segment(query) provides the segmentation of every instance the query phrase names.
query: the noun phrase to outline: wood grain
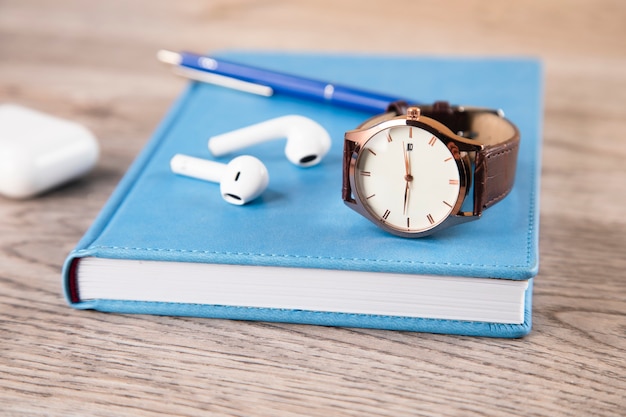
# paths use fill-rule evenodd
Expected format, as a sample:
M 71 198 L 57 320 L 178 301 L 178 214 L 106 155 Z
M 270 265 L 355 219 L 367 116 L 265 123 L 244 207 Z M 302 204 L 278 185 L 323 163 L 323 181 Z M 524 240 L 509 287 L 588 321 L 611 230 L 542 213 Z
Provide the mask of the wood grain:
M 390 3 L 371 1 L 156 1 L 0 0 L 0 102 L 14 102 L 83 123 L 98 136 L 103 152 L 97 168 L 88 177 L 30 201 L 15 201 L 0 197 L 0 415 L 83 415 L 384 416 L 624 416 L 626 384 L 626 187 L 626 3 L 619 1 L 451 1 L 447 2 L 401 1 Z M 535 287 L 533 332 L 520 341 L 397 332 L 183 318 L 107 314 L 69 309 L 62 296 L 59 272 L 64 258 L 81 236 L 184 85 L 155 61 L 154 54 L 160 48 L 206 51 L 232 48 L 402 54 L 538 56 L 545 65 L 545 111 L 541 214 L 541 269 Z

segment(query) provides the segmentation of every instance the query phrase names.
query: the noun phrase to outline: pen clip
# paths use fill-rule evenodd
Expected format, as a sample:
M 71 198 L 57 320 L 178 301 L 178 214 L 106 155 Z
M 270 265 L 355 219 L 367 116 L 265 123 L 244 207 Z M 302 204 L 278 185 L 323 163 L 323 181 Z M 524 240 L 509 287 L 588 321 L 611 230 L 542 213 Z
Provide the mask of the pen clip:
M 193 80 L 216 85 L 236 90 L 268 97 L 273 96 L 273 89 L 270 87 L 233 78 L 221 75 L 178 66 L 173 68 L 173 72 L 177 75 Z

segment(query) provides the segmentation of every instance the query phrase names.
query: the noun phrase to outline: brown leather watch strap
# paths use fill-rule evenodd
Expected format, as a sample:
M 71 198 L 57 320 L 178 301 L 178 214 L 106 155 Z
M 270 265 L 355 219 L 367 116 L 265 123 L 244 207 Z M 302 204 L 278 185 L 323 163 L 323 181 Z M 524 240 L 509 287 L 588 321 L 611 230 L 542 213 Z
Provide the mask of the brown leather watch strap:
M 474 213 L 479 214 L 482 210 L 487 208 L 503 199 L 512 189 L 514 182 L 516 167 L 517 156 L 519 145 L 519 135 L 517 135 L 515 140 L 507 141 L 497 145 L 485 146 L 484 150 L 477 153 L 475 161 L 474 178 Z
M 482 150 L 477 152 L 474 161 L 474 215 L 478 215 L 485 209 L 503 199 L 513 187 L 515 175 L 520 137 L 519 132 L 515 125 L 503 117 L 501 113 L 493 110 L 477 108 L 466 108 L 458 106 L 451 106 L 446 102 L 437 102 L 432 105 L 419 106 L 422 115 L 436 120 L 448 127 L 453 133 L 467 139 L 474 141 L 483 146 Z M 409 104 L 402 102 L 392 103 L 388 111 L 397 115 L 405 114 Z

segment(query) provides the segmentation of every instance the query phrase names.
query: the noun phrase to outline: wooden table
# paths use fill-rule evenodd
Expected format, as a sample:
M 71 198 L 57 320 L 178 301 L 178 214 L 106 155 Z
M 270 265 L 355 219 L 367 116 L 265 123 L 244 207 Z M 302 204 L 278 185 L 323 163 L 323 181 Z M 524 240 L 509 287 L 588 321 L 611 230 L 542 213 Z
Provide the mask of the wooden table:
M 317 416 L 413 415 L 466 416 L 476 415 L 617 416 L 626 413 L 626 4 L 622 1 L 451 1 L 447 2 L 303 1 L 149 1 L 1 0 L 0 5 L 0 101 L 20 104 L 83 123 L 98 136 L 103 152 L 97 168 L 83 180 L 31 200 L 15 201 L 0 197 L 0 415 L 158 415 Z M 205 51 L 233 48 L 302 51 L 454 55 L 531 55 L 545 62 L 545 112 L 541 215 L 541 265 L 535 288 L 533 332 L 520 341 L 398 332 L 184 318 L 107 314 L 69 309 L 62 296 L 59 268 L 184 85 L 154 60 L 159 48 Z

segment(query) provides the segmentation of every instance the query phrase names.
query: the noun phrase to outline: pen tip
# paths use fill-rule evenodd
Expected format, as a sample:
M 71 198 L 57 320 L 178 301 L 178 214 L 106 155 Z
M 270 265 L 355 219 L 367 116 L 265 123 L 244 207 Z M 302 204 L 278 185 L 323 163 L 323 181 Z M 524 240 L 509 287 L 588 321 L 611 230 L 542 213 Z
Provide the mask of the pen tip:
M 162 62 L 168 64 L 175 65 L 179 65 L 181 62 L 181 55 L 178 53 L 172 51 L 166 50 L 159 50 L 157 53 L 157 59 Z

